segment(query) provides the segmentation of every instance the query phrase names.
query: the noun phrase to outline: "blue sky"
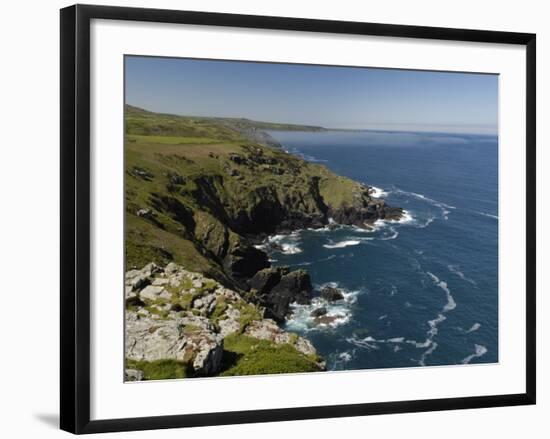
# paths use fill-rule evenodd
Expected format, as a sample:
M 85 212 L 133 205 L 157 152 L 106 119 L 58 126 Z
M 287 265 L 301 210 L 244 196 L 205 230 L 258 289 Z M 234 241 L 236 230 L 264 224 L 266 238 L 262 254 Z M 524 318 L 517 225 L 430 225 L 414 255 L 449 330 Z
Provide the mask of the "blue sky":
M 186 115 L 230 117 L 243 117 L 263 121 L 318 125 L 330 128 L 344 128 L 475 133 L 492 134 L 497 133 L 498 119 L 498 76 L 492 75 L 347 67 L 203 60 L 128 56 L 126 60 L 126 102 L 152 111 Z

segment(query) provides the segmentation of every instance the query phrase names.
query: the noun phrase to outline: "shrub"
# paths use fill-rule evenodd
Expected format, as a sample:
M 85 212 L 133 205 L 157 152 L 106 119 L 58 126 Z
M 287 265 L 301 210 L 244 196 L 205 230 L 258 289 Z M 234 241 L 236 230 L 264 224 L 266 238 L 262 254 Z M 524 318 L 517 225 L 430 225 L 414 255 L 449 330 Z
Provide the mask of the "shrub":
M 149 362 L 147 361 L 130 360 L 126 359 L 126 368 L 133 369 L 137 369 L 142 371 L 144 375 L 144 380 L 152 380 L 171 379 L 184 378 L 188 376 L 188 367 L 185 363 L 167 359 L 159 360 Z
M 225 376 L 254 375 L 284 373 L 288 373 L 311 372 L 320 370 L 314 360 L 297 351 L 294 347 L 289 344 L 276 344 L 265 340 L 261 340 L 243 335 L 237 335 L 233 334 L 224 338 L 224 356 L 222 360 L 222 371 L 220 375 Z

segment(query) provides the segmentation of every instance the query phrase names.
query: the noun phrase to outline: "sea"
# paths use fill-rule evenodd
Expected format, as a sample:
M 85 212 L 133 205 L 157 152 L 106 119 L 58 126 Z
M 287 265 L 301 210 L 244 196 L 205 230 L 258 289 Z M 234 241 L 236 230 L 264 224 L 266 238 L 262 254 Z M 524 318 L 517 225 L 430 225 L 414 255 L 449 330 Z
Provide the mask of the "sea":
M 344 370 L 461 365 L 498 362 L 498 140 L 497 136 L 429 133 L 361 131 L 292 132 L 270 131 L 288 153 L 327 167 L 336 173 L 374 187 L 375 196 L 385 199 L 389 205 L 401 207 L 407 212 L 401 221 L 378 221 L 371 231 L 348 226 L 296 231 L 289 235 L 270 236 L 270 240 L 280 245 L 269 254 L 273 265 L 307 269 L 315 289 L 312 305 L 292 305 L 292 315 L 284 326 L 308 338 L 326 360 L 328 370 Z M 318 296 L 324 285 L 342 289 L 344 300 L 328 304 Z M 331 322 L 318 325 L 310 315 L 313 310 L 325 306 Z

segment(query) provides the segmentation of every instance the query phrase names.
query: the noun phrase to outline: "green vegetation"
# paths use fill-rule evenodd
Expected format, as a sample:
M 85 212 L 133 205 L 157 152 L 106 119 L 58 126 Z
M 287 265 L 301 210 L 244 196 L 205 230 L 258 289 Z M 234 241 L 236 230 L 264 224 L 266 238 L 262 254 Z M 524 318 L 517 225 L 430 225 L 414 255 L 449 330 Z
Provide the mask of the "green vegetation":
M 133 360 L 126 359 L 126 369 L 136 369 L 142 371 L 144 375 L 144 380 L 154 380 L 171 379 L 184 378 L 188 376 L 189 367 L 185 363 L 174 360 L 159 360 L 150 362 Z
M 217 328 L 218 324 L 218 323 L 220 319 L 225 312 L 227 310 L 228 306 L 224 297 L 219 297 L 217 300 L 216 305 L 209 318 Z
M 250 233 L 272 232 L 276 225 L 270 212 L 285 211 L 323 217 L 328 205 L 335 208 L 353 204 L 354 193 L 360 190 L 359 184 L 346 178 L 337 176 L 323 166 L 306 162 L 279 149 L 262 146 L 250 142 L 225 119 L 210 119 L 158 114 L 126 106 L 125 179 L 126 229 L 126 269 L 141 267 L 151 261 L 164 265 L 172 260 L 193 271 L 204 273 L 228 286 L 235 287 L 231 274 L 226 270 L 228 256 L 243 243 L 243 235 Z M 288 125 L 256 123 L 255 127 L 289 129 Z
M 265 374 L 309 372 L 320 371 L 314 359 L 302 354 L 289 344 L 276 345 L 266 340 L 261 340 L 243 335 L 230 335 L 224 339 L 224 356 L 222 360 L 222 376 L 255 375 Z
M 239 325 L 240 323 L 240 331 L 243 332 L 250 323 L 254 321 L 262 319 L 262 315 L 257 306 L 253 304 L 248 304 L 244 302 L 243 303 L 242 307 L 239 308 L 240 313 Z
M 213 138 L 203 137 L 168 136 L 164 135 L 127 135 L 126 139 L 128 143 L 147 144 L 176 145 L 195 145 L 216 143 L 223 140 Z

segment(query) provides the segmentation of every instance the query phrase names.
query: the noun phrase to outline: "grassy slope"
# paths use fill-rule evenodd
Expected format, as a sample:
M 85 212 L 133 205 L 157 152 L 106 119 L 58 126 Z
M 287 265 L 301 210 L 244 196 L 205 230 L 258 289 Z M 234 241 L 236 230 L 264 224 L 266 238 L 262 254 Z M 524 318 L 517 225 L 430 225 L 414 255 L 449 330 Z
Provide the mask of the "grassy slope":
M 316 363 L 317 358 L 310 358 L 297 352 L 295 348 L 289 344 L 276 345 L 267 341 L 254 338 L 243 335 L 230 335 L 224 341 L 224 355 L 221 376 L 228 376 L 255 375 L 282 373 L 309 372 L 320 371 Z
M 126 268 L 140 268 L 152 261 L 162 265 L 172 260 L 190 270 L 203 273 L 233 287 L 232 280 L 223 269 L 223 256 L 242 241 L 237 229 L 228 226 L 228 218 L 234 219 L 242 215 L 251 215 L 255 207 L 267 198 L 282 200 L 292 204 L 292 209 L 308 213 L 315 212 L 318 206 L 311 189 L 313 180 L 317 182 L 320 194 L 325 204 L 335 207 L 353 204 L 353 193 L 361 189 L 357 182 L 335 175 L 323 166 L 306 162 L 279 149 L 256 145 L 245 139 L 229 125 L 211 120 L 157 114 L 127 106 L 125 146 Z M 316 360 L 299 353 L 291 344 L 278 346 L 268 342 L 250 338 L 241 333 L 225 338 L 222 375 L 237 375 L 317 371 Z M 145 379 L 181 378 L 188 374 L 188 366 L 172 361 L 136 362 L 127 365 L 144 371 Z M 242 311 L 241 332 L 251 320 L 262 318 L 256 306 L 250 304 Z M 236 154 L 245 159 L 261 156 L 262 162 L 236 163 L 231 157 Z M 217 316 L 223 314 L 223 302 L 210 318 L 215 325 Z M 184 297 L 181 306 L 186 309 L 193 297 Z M 147 215 L 138 215 L 138 210 L 147 210 Z
M 265 195 L 265 189 L 273 198 L 292 200 L 296 208 L 308 213 L 317 209 L 310 189 L 312 179 L 318 179 L 321 195 L 326 203 L 336 207 L 352 203 L 353 192 L 359 188 L 357 183 L 334 174 L 322 165 L 311 164 L 277 149 L 254 145 L 226 126 L 202 119 L 157 114 L 127 106 L 126 117 L 125 163 L 126 171 L 125 193 L 126 203 L 126 268 L 141 267 L 151 261 L 163 264 L 172 259 L 191 270 L 205 273 L 223 282 L 228 280 L 221 267 L 223 257 L 229 247 L 238 245 L 240 236 L 224 222 L 224 216 L 235 218 L 244 213 L 248 216 Z M 244 157 L 259 153 L 271 164 L 238 165 L 230 158 L 233 153 Z M 136 215 L 140 209 L 149 209 L 154 213 L 147 217 Z

